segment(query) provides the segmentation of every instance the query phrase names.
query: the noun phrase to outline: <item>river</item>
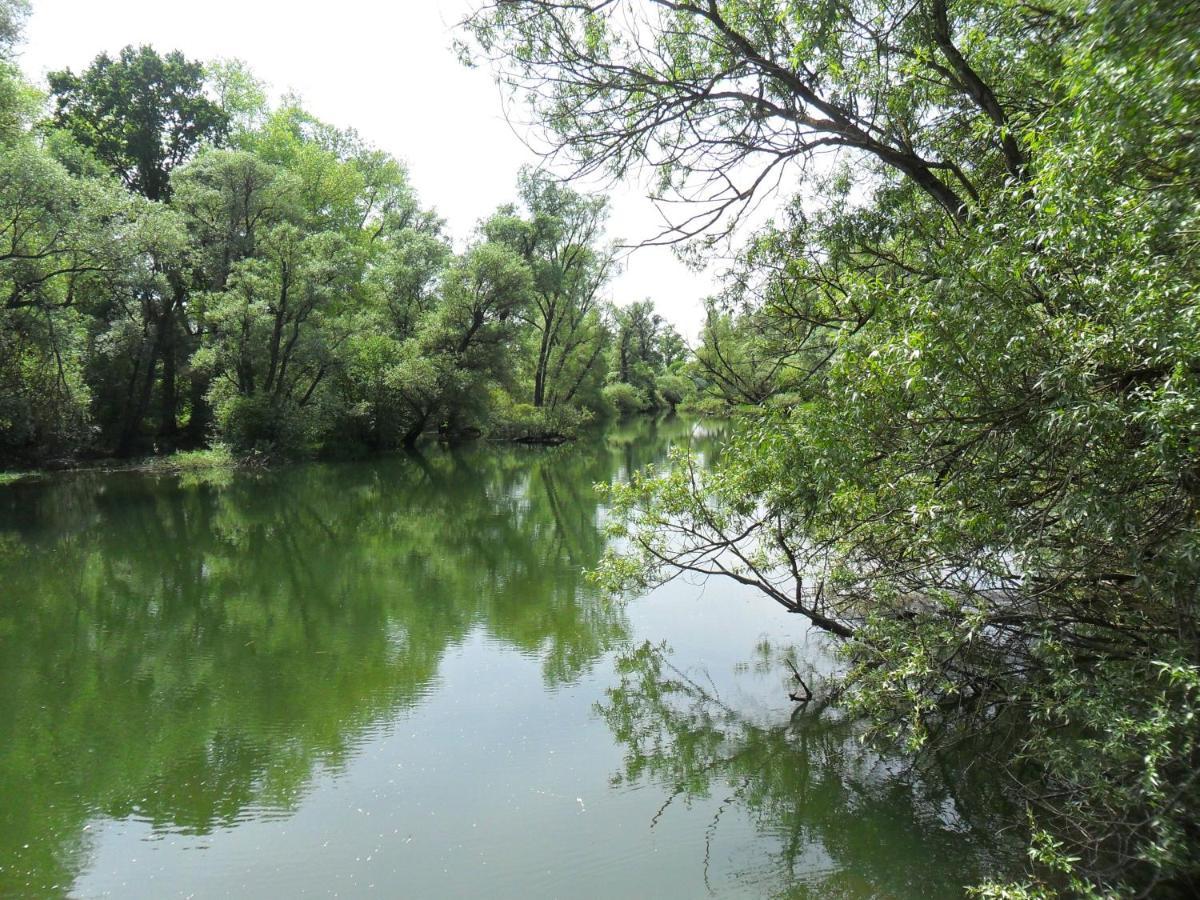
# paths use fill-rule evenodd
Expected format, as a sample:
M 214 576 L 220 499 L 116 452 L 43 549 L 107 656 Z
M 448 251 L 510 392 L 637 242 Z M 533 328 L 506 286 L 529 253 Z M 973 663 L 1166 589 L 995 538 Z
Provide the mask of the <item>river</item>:
M 950 897 L 1002 868 L 1010 850 L 999 836 L 993 786 L 861 744 L 859 728 L 833 711 L 793 713 L 784 654 L 818 677 L 831 666 L 826 648 L 797 618 L 732 584 L 679 582 L 619 603 L 599 593 L 582 576 L 605 549 L 604 509 L 592 487 L 664 458 L 670 445 L 687 445 L 711 459 L 719 450 L 721 428 L 679 420 L 613 427 L 570 446 L 548 449 L 482 445 L 363 461 L 182 474 L 77 473 L 0 486 L 0 897 L 361 897 Z

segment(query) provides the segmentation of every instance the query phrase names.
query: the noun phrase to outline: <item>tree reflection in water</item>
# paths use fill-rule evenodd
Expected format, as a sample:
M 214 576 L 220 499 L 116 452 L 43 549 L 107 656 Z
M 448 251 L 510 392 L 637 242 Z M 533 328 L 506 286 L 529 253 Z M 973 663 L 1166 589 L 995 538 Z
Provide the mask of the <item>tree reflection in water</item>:
M 207 475 L 84 474 L 7 487 L 0 499 L 0 896 L 66 891 L 89 854 L 89 820 L 136 818 L 158 829 L 193 835 L 297 809 L 318 772 L 341 769 L 367 739 L 436 690 L 440 661 L 476 631 L 489 641 L 539 660 L 547 687 L 573 683 L 629 635 L 624 613 L 584 582 L 583 570 L 596 564 L 604 545 L 595 483 L 613 478 L 634 453 L 638 465 L 663 457 L 668 443 L 689 433 L 647 425 L 630 431 L 631 451 L 596 440 L 553 450 L 486 446 L 356 463 L 294 466 L 258 473 L 218 472 Z
M 919 761 L 863 743 L 863 729 L 819 701 L 797 707 L 790 719 L 756 722 L 753 715 L 722 699 L 711 679 L 682 671 L 672 663 L 668 647 L 646 643 L 622 655 L 618 664 L 621 679 L 597 708 L 626 751 L 622 770 L 613 777 L 614 785 L 661 784 L 669 795 L 650 823 L 654 827 L 672 814 L 673 805 L 715 800 L 719 803 L 705 834 L 704 863 L 706 876 L 722 839 L 722 819 L 739 810 L 776 849 L 765 869 L 760 857 L 735 877 L 761 894 L 800 897 L 958 897 L 965 886 L 1011 868 L 1016 847 L 1003 835 L 1004 809 L 994 778 L 969 766 L 969 757 Z M 782 669 L 782 656 L 763 647 L 763 664 Z
M 143 822 L 151 835 L 203 836 L 297 813 L 325 774 L 337 777 L 416 708 L 435 704 L 447 654 L 476 641 L 536 661 L 545 691 L 578 684 L 593 670 L 607 674 L 612 655 L 632 640 L 631 614 L 598 593 L 582 576 L 604 552 L 603 509 L 592 486 L 664 459 L 669 445 L 685 441 L 710 458 L 720 435 L 682 423 L 639 422 L 556 450 L 484 447 L 365 462 L 187 476 L 86 474 L 0 488 L 0 897 L 67 894 L 99 851 L 97 834 L 110 822 Z M 703 797 L 730 798 L 707 831 L 708 857 L 719 847 L 735 807 L 753 820 L 756 849 L 777 847 L 767 872 L 748 859 L 742 877 L 756 895 L 776 891 L 825 896 L 923 896 L 957 893 L 989 864 L 975 852 L 991 819 L 951 794 L 947 780 L 901 769 L 896 757 L 860 748 L 857 728 L 826 711 L 779 724 L 754 719 L 671 668 L 662 654 L 643 647 L 620 658 L 619 679 L 601 712 L 628 757 L 619 781 L 663 784 L 677 805 Z M 625 829 L 624 806 L 612 806 L 613 827 Z M 690 848 L 675 861 L 691 870 Z M 541 709 L 539 692 L 520 700 Z M 679 813 L 669 802 L 657 821 Z

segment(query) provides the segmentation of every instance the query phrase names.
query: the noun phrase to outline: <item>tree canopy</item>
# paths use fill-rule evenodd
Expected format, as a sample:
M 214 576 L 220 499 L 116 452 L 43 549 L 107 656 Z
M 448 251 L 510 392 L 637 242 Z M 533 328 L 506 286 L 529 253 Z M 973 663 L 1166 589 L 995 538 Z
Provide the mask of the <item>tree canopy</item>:
M 228 114 L 205 95 L 203 64 L 185 59 L 178 51 L 162 56 L 149 46 L 125 47 L 115 61 L 103 53 L 79 76 L 67 69 L 50 73 L 48 78 L 55 105 L 54 124 L 70 131 L 72 137 L 114 172 L 128 188 L 154 201 L 169 197 L 171 171 L 189 159 L 202 144 L 220 142 L 228 131 Z
M 422 205 L 401 162 L 347 130 L 317 119 L 292 95 L 272 105 L 262 84 L 240 60 L 199 61 L 145 46 L 100 55 L 82 72 L 52 72 L 48 105 L 9 62 L 27 7 L 5 0 L 0 13 L 0 461 L 27 465 L 76 456 L 128 456 L 224 443 L 240 454 L 340 454 L 410 446 L 427 434 L 562 441 L 589 419 L 616 411 L 601 392 L 610 379 L 612 249 L 604 232 L 606 198 L 578 193 L 541 171 L 524 171 L 515 186 L 518 199 L 481 222 L 466 247 L 455 248 L 436 210 Z M 645 406 L 667 405 L 653 390 L 654 370 Z
M 1194 891 L 1200 874 L 1195 718 L 1200 702 L 1196 453 L 1200 447 L 1196 286 L 1198 13 L 1194 4 L 1136 2 L 792 2 L 788 0 L 665 0 L 587 3 L 517 0 L 483 5 L 465 24 L 473 56 L 489 61 L 516 108 L 529 109 L 548 150 L 586 172 L 647 173 L 660 196 L 686 202 L 661 241 L 722 238 L 752 204 L 774 193 L 781 213 L 742 247 L 720 304 L 714 305 L 692 371 L 715 398 L 747 408 L 745 426 L 707 474 L 683 457 L 672 471 L 644 473 L 613 496 L 625 541 L 600 572 L 616 588 L 695 573 L 744 581 L 841 640 L 846 667 L 836 691 L 886 733 L 921 749 L 984 734 L 1033 814 L 1029 882 L 988 888 L 996 896 Z

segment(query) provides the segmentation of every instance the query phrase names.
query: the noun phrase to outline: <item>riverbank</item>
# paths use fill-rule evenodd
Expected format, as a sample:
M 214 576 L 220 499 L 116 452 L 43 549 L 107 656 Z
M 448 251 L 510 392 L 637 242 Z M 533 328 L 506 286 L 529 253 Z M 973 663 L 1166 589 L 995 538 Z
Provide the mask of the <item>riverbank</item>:
M 0 486 L 44 477 L 53 474 L 76 472 L 122 472 L 181 473 L 217 469 L 245 469 L 266 468 L 280 463 L 317 459 L 371 458 L 397 452 L 413 452 L 416 448 L 379 451 L 368 451 L 352 454 L 313 457 L 257 451 L 238 455 L 226 445 L 219 444 L 209 448 L 173 452 L 169 454 L 128 459 L 108 457 L 89 459 L 66 459 L 52 460 L 34 468 L 0 471 Z M 515 428 L 483 434 L 478 432 L 449 435 L 428 434 L 427 438 L 441 444 L 463 444 L 478 441 L 494 444 L 555 447 L 579 441 L 580 427 L 568 430 L 537 430 Z
M 47 461 L 41 465 L 26 469 L 0 470 L 0 486 L 20 481 L 37 479 L 52 474 L 75 472 L 122 472 L 181 473 L 218 469 L 261 469 L 279 464 L 309 460 L 368 459 L 396 453 L 412 452 L 417 448 L 391 448 L 379 451 L 357 446 L 356 452 L 306 455 L 255 451 L 239 454 L 224 443 L 208 448 L 175 451 L 167 454 L 124 459 L 115 457 L 65 458 Z M 553 447 L 575 443 L 585 437 L 611 429 L 620 429 L 639 422 L 663 423 L 678 419 L 674 411 L 658 415 L 645 414 L 628 417 L 613 417 L 600 420 L 560 416 L 548 424 L 541 415 L 534 421 L 513 417 L 495 425 L 486 432 L 427 433 L 421 440 L 441 444 L 460 445 L 478 442 L 490 444 Z
M 176 452 L 166 455 L 125 460 L 113 458 L 104 458 L 92 460 L 64 460 L 54 461 L 33 469 L 0 472 L 0 486 L 66 472 L 106 472 L 131 471 L 173 473 L 210 469 L 244 467 L 264 464 L 256 461 L 253 456 L 236 457 L 227 446 L 219 445 L 212 448 Z

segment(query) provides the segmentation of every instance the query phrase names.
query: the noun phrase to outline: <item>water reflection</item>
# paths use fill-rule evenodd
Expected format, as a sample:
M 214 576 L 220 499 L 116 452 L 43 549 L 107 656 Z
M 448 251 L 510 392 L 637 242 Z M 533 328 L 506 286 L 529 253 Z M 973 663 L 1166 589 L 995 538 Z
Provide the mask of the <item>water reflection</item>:
M 733 613 L 724 601 L 705 619 L 692 587 L 676 585 L 627 610 L 597 595 L 582 577 L 605 549 L 595 485 L 664 459 L 671 444 L 689 442 L 711 460 L 722 434 L 684 422 L 642 421 L 554 450 L 481 446 L 366 462 L 176 476 L 89 474 L 0 487 L 0 897 L 114 892 L 157 897 L 185 886 L 205 894 L 327 893 L 377 878 L 383 893 L 415 895 L 696 895 L 708 888 L 723 895 L 953 896 L 1000 858 L 986 850 L 990 820 L 962 797 L 991 808 L 985 787 L 952 793 L 945 778 L 903 771 L 897 759 L 859 748 L 856 728 L 828 713 L 788 720 L 778 660 L 762 660 L 775 706 L 724 700 L 712 682 L 683 675 L 651 648 L 629 650 L 656 631 L 701 648 L 728 676 L 772 611 L 768 603 Z
M 296 809 L 315 772 L 342 768 L 360 744 L 436 688 L 440 659 L 473 631 L 540 660 L 547 687 L 572 682 L 628 635 L 621 609 L 598 598 L 581 578 L 603 551 L 594 483 L 612 478 L 628 461 L 625 451 L 590 442 L 551 451 L 485 447 L 351 464 L 299 466 L 266 472 L 178 478 L 125 474 L 79 475 L 0 491 L 0 896 L 66 890 L 88 853 L 87 824 L 94 817 L 137 818 L 160 828 L 200 835 L 249 817 Z M 652 424 L 633 436 L 639 466 L 690 432 L 682 424 L 659 432 Z
M 622 678 L 597 708 L 625 749 L 624 767 L 612 777 L 615 785 L 661 784 L 667 797 L 652 818 L 654 828 L 699 800 L 718 801 L 699 853 L 710 891 L 709 868 L 716 856 L 726 855 L 722 830 L 724 817 L 746 816 L 772 852 L 766 862 L 759 853 L 733 879 L 761 896 L 840 898 L 959 897 L 966 886 L 1007 871 L 1014 858 L 1012 843 L 998 837 L 1004 810 L 994 779 L 960 764 L 967 759 L 911 761 L 864 745 L 862 729 L 819 701 L 796 709 L 790 718 L 770 710 L 757 722 L 753 712 L 725 700 L 709 674 L 679 670 L 666 646 L 645 643 L 622 655 L 617 666 Z M 760 646 L 761 668 L 781 671 L 781 654 Z

